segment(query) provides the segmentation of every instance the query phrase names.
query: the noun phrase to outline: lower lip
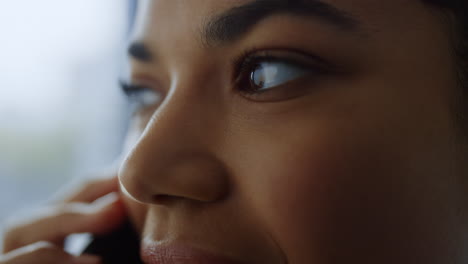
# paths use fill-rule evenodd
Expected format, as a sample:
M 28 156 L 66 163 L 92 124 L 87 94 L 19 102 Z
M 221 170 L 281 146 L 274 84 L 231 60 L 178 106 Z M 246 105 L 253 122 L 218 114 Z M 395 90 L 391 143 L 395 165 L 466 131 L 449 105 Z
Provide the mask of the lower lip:
M 226 258 L 213 255 L 187 246 L 181 245 L 163 245 L 155 243 L 156 244 L 146 244 L 144 243 L 141 250 L 141 257 L 144 263 L 149 264 L 242 264 Z

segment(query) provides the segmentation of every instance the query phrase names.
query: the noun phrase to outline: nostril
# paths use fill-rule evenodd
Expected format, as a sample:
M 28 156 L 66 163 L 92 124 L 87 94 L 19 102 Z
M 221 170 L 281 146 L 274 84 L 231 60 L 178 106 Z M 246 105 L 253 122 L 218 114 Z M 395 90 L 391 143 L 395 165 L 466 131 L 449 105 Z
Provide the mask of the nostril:
M 122 187 L 125 188 L 129 195 L 138 202 L 147 204 L 170 205 L 181 202 L 195 202 L 199 203 L 204 202 L 215 202 L 223 200 L 228 194 L 229 190 L 229 175 L 223 163 L 215 157 L 205 154 L 191 153 L 179 154 L 169 159 L 161 158 L 156 162 L 150 162 L 143 153 L 133 152 L 122 166 L 119 175 Z

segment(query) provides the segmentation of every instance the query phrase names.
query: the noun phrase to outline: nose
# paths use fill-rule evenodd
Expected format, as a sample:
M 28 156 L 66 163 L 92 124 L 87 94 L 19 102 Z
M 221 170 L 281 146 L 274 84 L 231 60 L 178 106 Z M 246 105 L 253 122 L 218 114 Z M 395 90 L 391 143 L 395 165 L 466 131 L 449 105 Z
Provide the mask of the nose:
M 128 155 L 121 167 L 119 174 L 121 185 L 126 193 L 138 202 L 149 204 L 159 204 L 174 200 L 188 200 L 200 202 L 213 202 L 223 199 L 227 194 L 229 189 L 228 182 L 228 174 L 226 168 L 220 159 L 215 155 L 217 118 L 213 115 L 217 112 L 212 110 L 213 104 L 196 103 L 196 96 L 178 96 L 174 94 L 171 98 L 167 98 L 156 112 L 137 142 Z

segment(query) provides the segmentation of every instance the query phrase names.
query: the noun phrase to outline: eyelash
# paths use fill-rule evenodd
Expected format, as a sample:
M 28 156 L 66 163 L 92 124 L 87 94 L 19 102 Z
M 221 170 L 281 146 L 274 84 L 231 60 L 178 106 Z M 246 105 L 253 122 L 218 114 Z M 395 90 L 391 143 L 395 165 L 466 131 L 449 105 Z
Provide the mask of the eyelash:
M 125 95 L 126 97 L 130 98 L 132 97 L 139 92 L 143 91 L 143 90 L 147 89 L 146 87 L 138 85 L 132 84 L 128 82 L 121 80 L 119 81 L 119 85 L 122 91 Z
M 157 93 L 159 92 L 153 90 L 153 89 L 146 86 L 135 84 L 129 83 L 131 82 L 124 81 L 120 80 L 122 81 L 119 81 L 119 85 L 126 98 L 129 103 L 130 111 L 131 114 L 134 115 L 143 110 L 149 107 L 149 105 L 145 105 L 144 99 L 141 98 L 141 96 L 144 92 Z M 151 99 L 156 100 L 154 97 Z
M 257 48 L 253 48 L 244 52 L 241 56 L 237 57 L 233 62 L 234 68 L 235 70 L 233 76 L 237 90 L 246 96 L 249 97 L 268 92 L 249 89 L 250 79 L 250 75 L 261 63 L 284 63 L 309 71 L 314 74 L 324 74 L 331 71 L 328 64 L 318 56 L 306 54 L 300 51 L 287 49 L 267 50 L 262 50 Z M 300 57 L 303 59 L 291 58 L 293 57 Z M 309 62 L 305 62 L 306 59 Z
M 273 91 L 259 91 L 251 88 L 252 84 L 251 79 L 252 72 L 263 63 L 283 63 L 306 71 L 311 73 L 307 76 L 323 74 L 330 72 L 328 63 L 316 56 L 305 54 L 299 51 L 281 49 L 275 50 L 270 50 L 250 49 L 243 53 L 232 62 L 234 66 L 234 71 L 232 79 L 234 81 L 235 89 L 245 97 L 255 99 L 263 99 L 259 97 Z M 132 105 L 132 112 L 135 113 L 145 108 L 146 107 L 136 100 L 141 93 L 153 90 L 146 86 L 131 83 L 131 82 L 120 81 L 119 83 L 122 90 Z M 279 89 L 282 85 L 278 85 Z M 277 90 L 273 88 L 269 90 Z

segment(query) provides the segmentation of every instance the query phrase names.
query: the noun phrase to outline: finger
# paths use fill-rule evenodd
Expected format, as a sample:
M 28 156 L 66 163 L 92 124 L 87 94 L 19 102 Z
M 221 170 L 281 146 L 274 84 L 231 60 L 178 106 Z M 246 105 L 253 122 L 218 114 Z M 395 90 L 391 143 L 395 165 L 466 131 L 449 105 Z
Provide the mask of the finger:
M 101 178 L 95 178 L 90 180 L 86 180 L 78 184 L 74 183 L 68 187 L 64 188 L 58 195 L 54 200 L 56 200 L 60 203 L 65 203 L 78 202 L 89 203 L 99 198 L 112 192 L 117 192 L 119 189 L 119 182 L 117 176 L 110 177 Z
M 32 220 L 19 223 L 14 227 L 7 230 L 4 237 L 4 252 L 8 252 L 15 249 L 40 241 L 48 241 L 57 245 L 61 245 L 65 237 L 74 233 L 84 233 L 105 234 L 117 228 L 124 222 L 126 215 L 124 206 L 120 198 L 117 194 L 113 193 L 95 201 L 91 204 L 75 203 L 61 205 L 60 208 L 53 208 Z
M 38 242 L 11 252 L 10 253 L 0 257 L 0 264 L 40 264 L 44 263 L 57 264 L 100 264 L 101 262 L 100 258 L 96 256 L 87 255 L 79 256 L 73 256 L 65 252 L 61 249 L 50 243 L 46 242 Z

